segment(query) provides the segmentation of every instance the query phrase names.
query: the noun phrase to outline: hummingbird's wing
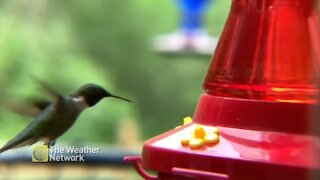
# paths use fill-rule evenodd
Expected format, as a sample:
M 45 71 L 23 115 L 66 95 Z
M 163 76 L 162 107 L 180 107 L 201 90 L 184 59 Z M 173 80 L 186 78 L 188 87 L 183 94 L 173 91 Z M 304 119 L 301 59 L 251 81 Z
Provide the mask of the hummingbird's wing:
M 8 100 L 3 104 L 1 105 L 17 113 L 18 114 L 26 116 L 35 117 L 38 115 L 53 102 L 50 101 L 45 99 L 35 98 L 29 98 L 29 99 L 22 101 L 20 100 L 19 102 L 18 100 L 14 101 L 15 100 L 10 101 Z
M 28 99 L 29 104 L 32 105 L 32 106 L 37 108 L 42 111 L 48 107 L 52 102 L 48 100 L 44 99 L 36 98 L 31 98 L 33 99 Z
M 35 77 L 32 78 L 50 95 L 59 100 L 63 100 L 63 96 L 54 90 L 53 88 L 43 81 Z

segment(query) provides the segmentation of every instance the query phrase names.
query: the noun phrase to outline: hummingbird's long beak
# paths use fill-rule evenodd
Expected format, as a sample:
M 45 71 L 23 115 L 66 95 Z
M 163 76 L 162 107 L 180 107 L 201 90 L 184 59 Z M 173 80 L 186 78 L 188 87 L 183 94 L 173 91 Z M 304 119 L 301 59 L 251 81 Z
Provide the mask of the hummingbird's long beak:
M 109 96 L 112 97 L 116 98 L 121 99 L 128 102 L 133 102 L 131 100 L 127 99 L 124 98 L 119 96 L 113 95 Z

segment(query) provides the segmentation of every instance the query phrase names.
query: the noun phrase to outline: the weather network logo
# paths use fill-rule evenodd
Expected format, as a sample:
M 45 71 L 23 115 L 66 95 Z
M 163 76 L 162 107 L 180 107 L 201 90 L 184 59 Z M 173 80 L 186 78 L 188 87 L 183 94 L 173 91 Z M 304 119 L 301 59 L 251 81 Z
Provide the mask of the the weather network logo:
M 68 146 L 64 147 L 60 147 L 52 146 L 49 149 L 48 145 L 37 145 L 39 146 L 34 146 L 32 149 L 32 162 L 84 162 L 87 155 L 96 155 L 100 153 L 101 149 L 102 148 L 91 147 L 87 146 L 83 147 Z
M 48 146 L 46 145 L 39 145 L 41 146 L 37 146 L 33 147 L 32 154 L 32 162 L 48 162 L 48 157 L 49 153 Z

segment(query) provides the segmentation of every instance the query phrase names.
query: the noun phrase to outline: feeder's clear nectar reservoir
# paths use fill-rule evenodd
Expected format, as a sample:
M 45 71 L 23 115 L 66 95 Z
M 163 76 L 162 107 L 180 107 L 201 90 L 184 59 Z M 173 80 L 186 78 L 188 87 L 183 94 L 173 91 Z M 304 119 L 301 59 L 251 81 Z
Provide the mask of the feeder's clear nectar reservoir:
M 211 94 L 220 96 L 280 102 L 307 103 L 314 103 L 318 102 L 319 88 L 316 83 L 320 80 L 319 37 L 319 32 L 316 12 L 312 0 L 234 0 L 220 43 L 215 53 L 204 84 L 205 91 Z

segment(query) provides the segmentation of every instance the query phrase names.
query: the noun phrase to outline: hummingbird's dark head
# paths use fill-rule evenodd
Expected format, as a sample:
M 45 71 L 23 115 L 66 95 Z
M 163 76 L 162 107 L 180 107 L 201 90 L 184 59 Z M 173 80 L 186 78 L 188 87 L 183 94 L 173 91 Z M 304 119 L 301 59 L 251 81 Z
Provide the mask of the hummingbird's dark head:
M 89 84 L 83 85 L 83 86 L 79 88 L 75 94 L 75 96 L 82 96 L 86 102 L 90 107 L 95 105 L 97 103 L 102 99 L 108 97 L 112 97 L 124 100 L 130 102 L 131 102 L 130 100 L 117 96 L 113 95 L 106 90 L 102 87 L 96 84 L 91 83 Z

